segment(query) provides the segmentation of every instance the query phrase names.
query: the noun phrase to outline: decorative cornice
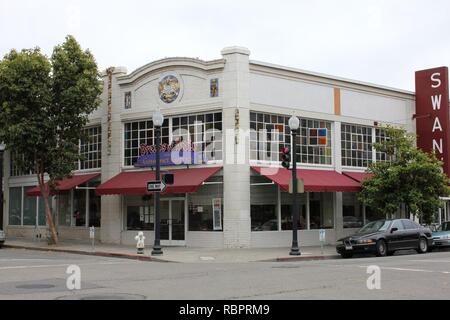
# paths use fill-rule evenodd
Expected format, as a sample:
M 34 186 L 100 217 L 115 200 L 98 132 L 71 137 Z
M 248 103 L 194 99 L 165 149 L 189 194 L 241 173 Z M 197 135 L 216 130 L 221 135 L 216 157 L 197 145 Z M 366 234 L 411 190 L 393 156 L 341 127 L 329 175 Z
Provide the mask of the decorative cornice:
M 198 69 L 208 72 L 219 70 L 222 70 L 225 66 L 225 59 L 221 59 L 209 61 L 205 61 L 198 59 L 189 58 L 181 57 L 175 57 L 173 58 L 167 58 L 155 61 L 148 64 L 137 69 L 128 75 L 119 76 L 117 79 L 119 85 L 124 85 L 132 83 L 143 77 L 147 75 L 166 68 L 180 67 Z

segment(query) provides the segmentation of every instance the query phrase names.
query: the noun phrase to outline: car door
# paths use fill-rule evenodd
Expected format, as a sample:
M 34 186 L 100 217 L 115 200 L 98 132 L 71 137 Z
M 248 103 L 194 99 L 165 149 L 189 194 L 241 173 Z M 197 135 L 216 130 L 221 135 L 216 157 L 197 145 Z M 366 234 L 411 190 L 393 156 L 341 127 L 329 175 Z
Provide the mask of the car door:
M 418 248 L 419 244 L 420 233 L 419 229 L 419 225 L 410 220 L 402 220 L 402 223 L 405 229 L 404 233 L 404 237 L 405 241 L 404 244 L 405 248 L 408 248 L 413 249 Z
M 394 220 L 391 226 L 389 231 L 390 233 L 388 238 L 388 244 L 389 250 L 398 250 L 403 248 L 404 244 L 404 227 L 401 221 L 402 220 Z M 395 231 L 391 231 L 395 228 L 398 229 Z

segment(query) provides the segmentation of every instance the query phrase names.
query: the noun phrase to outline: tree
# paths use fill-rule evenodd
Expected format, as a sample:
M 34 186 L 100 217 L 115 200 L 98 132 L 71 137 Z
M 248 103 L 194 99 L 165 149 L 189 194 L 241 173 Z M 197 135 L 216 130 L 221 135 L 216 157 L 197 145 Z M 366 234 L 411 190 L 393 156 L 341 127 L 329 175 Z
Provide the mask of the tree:
M 21 155 L 15 158 L 16 165 L 23 170 L 32 171 L 36 174 L 46 211 L 47 220 L 53 243 L 57 243 L 58 239 L 49 202 L 49 195 L 57 186 L 58 181 L 70 176 L 76 162 L 80 159 L 79 150 L 79 140 L 83 138 L 83 127 L 88 123 L 88 115 L 99 106 L 101 89 L 97 65 L 93 56 L 88 50 L 83 51 L 74 37 L 67 36 L 64 43 L 55 47 L 50 59 L 40 52 L 40 48 L 26 49 L 21 51 L 11 50 L 0 62 L 0 141 L 4 142 L 12 155 Z M 47 174 L 49 178 L 48 183 L 43 180 Z
M 442 164 L 434 154 L 428 154 L 415 147 L 415 136 L 408 133 L 403 129 L 388 126 L 383 128 L 388 138 L 384 141 L 373 145 L 377 151 L 386 153 L 388 161 L 372 163 L 368 169 L 368 173 L 372 174 L 372 177 L 363 181 L 362 190 L 359 195 L 361 201 L 375 211 L 382 214 L 395 214 L 403 203 L 406 207 L 406 212 L 411 213 L 425 223 L 431 223 L 435 213 L 442 206 L 439 196 L 448 196 L 450 192 L 448 185 L 448 178 L 442 169 Z

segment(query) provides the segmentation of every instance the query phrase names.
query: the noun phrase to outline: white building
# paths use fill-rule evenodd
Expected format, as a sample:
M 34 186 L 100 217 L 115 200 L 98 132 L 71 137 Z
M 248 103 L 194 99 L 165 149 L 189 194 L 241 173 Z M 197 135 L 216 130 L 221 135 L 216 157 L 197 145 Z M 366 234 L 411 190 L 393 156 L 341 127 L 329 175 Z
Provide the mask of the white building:
M 150 63 L 130 73 L 123 67 L 110 68 L 103 73 L 104 87 L 101 107 L 90 116 L 89 133 L 93 139 L 80 143 L 81 151 L 86 157 L 73 178 L 63 181 L 52 201 L 59 234 L 62 239 L 88 239 L 91 224 L 97 227 L 97 237 L 104 243 L 134 244 L 137 232 L 143 230 L 149 243 L 153 243 L 154 213 L 152 196 L 146 195 L 146 182 L 152 180 L 151 168 L 135 168 L 136 159 L 154 144 L 152 112 L 159 107 L 166 120 L 162 128 L 162 143 L 170 144 L 181 137 L 196 136 L 194 145 L 200 154 L 207 154 L 205 163 L 162 167 L 175 174 L 175 182 L 161 197 L 161 236 L 163 245 L 184 245 L 194 247 L 290 247 L 292 234 L 291 199 L 287 191 L 290 172 L 281 168 L 271 176 L 264 168 L 271 164 L 279 167 L 280 148 L 291 144 L 287 121 L 294 113 L 302 120 L 297 150 L 299 173 L 304 180 L 306 193 L 300 195 L 300 246 L 319 244 L 319 229 L 326 229 L 326 242 L 333 245 L 338 238 L 353 232 L 365 222 L 378 218 L 358 202 L 356 195 L 368 164 L 375 161 L 383 161 L 386 156 L 375 151 L 371 144 L 384 138 L 380 125 L 393 124 L 415 133 L 415 93 L 251 60 L 250 53 L 246 48 L 233 47 L 222 50 L 222 59 L 209 61 L 187 58 L 168 58 Z M 10 154 L 5 154 L 5 211 L 4 228 L 9 236 L 34 237 L 40 234 L 45 237 L 45 218 L 42 202 L 39 198 L 26 195 L 35 193 L 36 177 L 18 171 Z M 280 131 L 279 143 L 269 144 L 274 138 L 256 133 L 273 129 Z M 320 132 L 325 132 L 326 140 L 320 137 Z M 179 132 L 185 128 L 190 134 Z

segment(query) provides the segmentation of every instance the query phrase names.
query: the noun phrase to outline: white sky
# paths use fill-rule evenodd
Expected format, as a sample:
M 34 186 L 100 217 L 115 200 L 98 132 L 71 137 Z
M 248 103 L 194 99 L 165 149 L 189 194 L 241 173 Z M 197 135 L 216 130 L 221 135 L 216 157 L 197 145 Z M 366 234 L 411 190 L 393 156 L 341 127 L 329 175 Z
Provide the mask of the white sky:
M 100 70 L 112 66 L 126 66 L 129 72 L 152 61 L 166 57 L 179 56 L 196 57 L 206 60 L 221 58 L 220 51 L 225 47 L 234 45 L 245 46 L 251 50 L 251 59 L 414 91 L 414 71 L 439 66 L 450 66 L 450 1 L 446 0 L 303 0 L 253 1 L 175 0 L 167 1 L 121 0 L 0 0 L 0 54 L 1 58 L 12 48 L 20 49 L 38 46 L 49 56 L 54 45 L 62 43 L 66 34 L 73 34 L 84 48 L 88 48 L 95 54 Z

